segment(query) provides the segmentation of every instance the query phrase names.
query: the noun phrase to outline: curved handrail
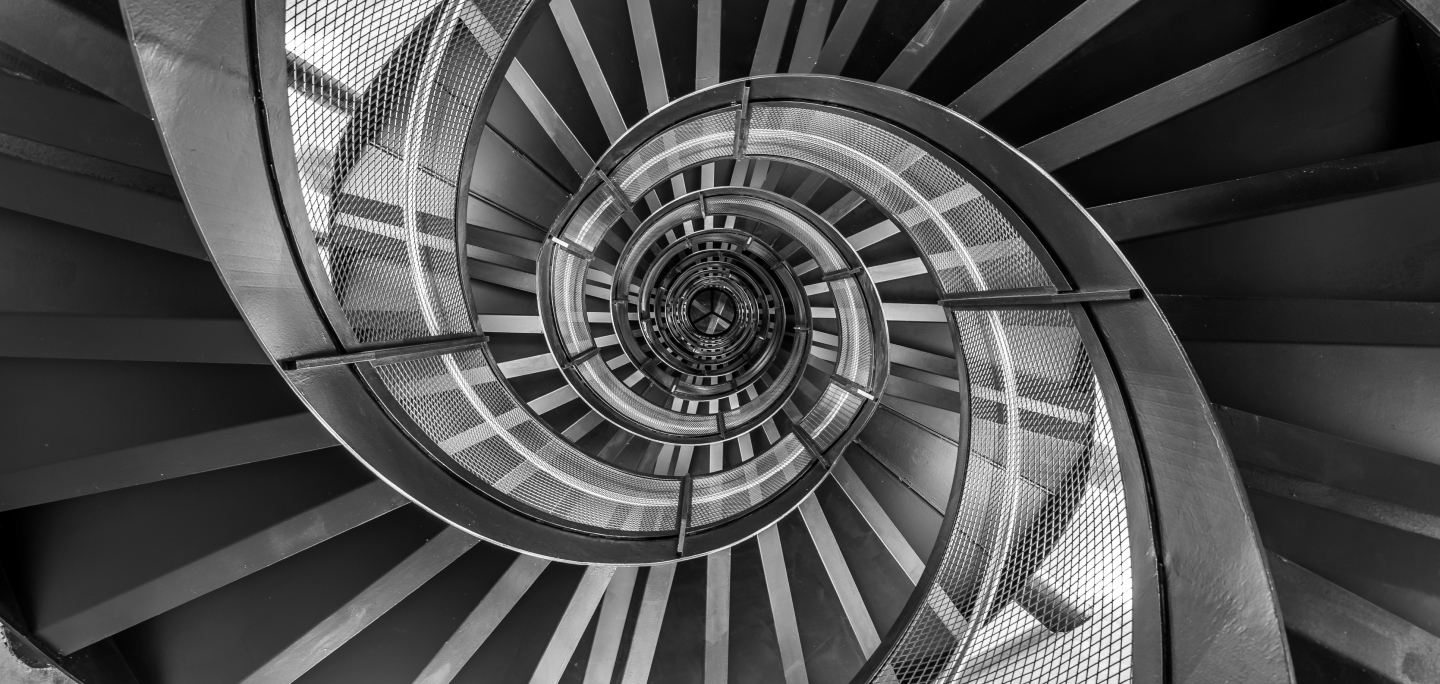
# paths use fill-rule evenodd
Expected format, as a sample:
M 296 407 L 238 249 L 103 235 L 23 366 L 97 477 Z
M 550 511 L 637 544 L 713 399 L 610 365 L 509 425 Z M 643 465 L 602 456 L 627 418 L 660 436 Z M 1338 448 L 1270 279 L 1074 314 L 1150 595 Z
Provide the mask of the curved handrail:
M 1148 297 L 1080 305 L 1069 312 L 1098 378 L 1099 394 L 1111 415 L 1126 499 L 1136 623 L 1131 665 L 1135 678 L 1146 680 L 1288 681 L 1285 640 L 1258 542 L 1230 459 L 1192 369 L 1153 301 Z M 125 7 L 147 93 L 178 181 L 209 253 L 243 315 L 273 360 L 350 351 L 352 341 L 331 323 L 339 312 L 304 272 L 316 269 L 316 257 L 291 238 L 301 196 L 286 157 L 287 132 L 275 113 L 283 108 L 287 68 L 283 61 L 283 6 L 278 0 L 238 3 L 216 0 L 130 0 Z M 901 92 L 835 78 L 777 76 L 751 80 L 751 101 L 800 100 L 862 111 L 958 159 L 1023 211 L 1035 234 L 1020 236 L 1039 254 L 1052 254 L 1063 269 L 1041 265 L 1066 290 L 1144 289 L 1114 245 L 1063 189 L 1011 147 L 953 112 Z M 527 523 L 423 463 L 425 455 L 369 396 L 363 377 L 345 366 L 286 371 L 286 380 L 344 444 L 365 444 L 367 465 L 440 517 L 499 543 L 557 558 L 573 557 L 577 536 L 541 522 Z M 583 555 L 591 562 L 649 562 L 674 552 L 665 542 L 595 540 Z M 731 101 L 734 90 L 715 87 L 688 98 L 683 107 L 717 106 Z M 726 544 L 720 533 L 694 546 L 700 553 Z M 496 63 L 507 63 L 517 46 L 510 40 L 496 56 Z M 516 27 L 536 15 L 515 2 Z M 618 147 L 606 155 L 611 167 L 629 150 Z M 662 125 L 654 115 L 637 127 L 642 132 Z M 949 521 L 964 498 L 957 491 Z M 922 587 L 940 571 L 934 562 Z

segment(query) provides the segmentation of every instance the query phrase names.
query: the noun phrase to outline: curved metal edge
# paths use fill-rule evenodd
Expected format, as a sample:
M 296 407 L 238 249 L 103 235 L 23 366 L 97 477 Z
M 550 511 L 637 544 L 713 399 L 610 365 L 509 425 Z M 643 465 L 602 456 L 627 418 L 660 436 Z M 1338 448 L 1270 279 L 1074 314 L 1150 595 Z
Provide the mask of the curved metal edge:
M 942 567 L 957 525 L 968 473 L 970 446 L 970 396 L 968 391 L 960 393 L 960 426 L 954 477 L 942 524 L 924 570 L 908 600 L 879 645 L 852 679 L 850 684 L 868 684 L 875 679 L 921 610 L 925 608 L 929 591 Z M 946 316 L 955 350 L 959 387 L 969 388 L 968 365 L 953 311 L 946 310 Z
M 1293 681 L 1286 636 L 1260 541 L 1235 466 L 1189 359 L 1147 290 L 1144 299 L 1088 305 L 1129 401 L 1128 419 L 1138 437 L 1140 465 L 1149 473 L 1160 546 L 1164 613 L 1136 614 L 1136 632 L 1169 626 L 1168 658 L 1157 674 L 1170 681 Z M 924 131 L 931 142 L 971 167 L 1023 212 L 1078 287 L 1093 289 L 1143 288 L 1140 280 L 1114 243 L 1063 187 L 1020 152 L 979 125 L 939 105 L 905 93 L 866 83 L 837 79 L 838 83 L 804 85 L 797 89 L 854 106 L 869 104 L 868 112 L 915 131 Z M 876 98 L 879 89 L 905 96 Z M 779 77 L 778 81 L 822 80 L 805 77 Z M 782 91 L 792 98 L 797 92 L 787 87 Z
M 262 138 L 261 151 L 265 158 L 280 211 L 279 217 L 303 270 L 310 293 L 341 350 L 354 350 L 359 343 L 321 259 L 300 184 L 288 103 L 286 50 L 284 44 L 285 0 L 254 0 L 249 4 L 252 11 L 254 85 L 261 112 L 258 131 Z
M 1169 627 L 1166 657 L 1156 681 L 1293 681 L 1286 638 L 1268 568 L 1238 475 L 1201 385 L 1178 340 L 1147 291 L 1145 299 L 1088 305 L 1130 402 L 1127 417 L 1138 438 L 1140 467 L 1149 474 L 1161 556 L 1160 604 L 1149 614 L 1135 613 L 1136 632 Z M 1078 288 L 1098 289 L 1144 288 L 1135 272 L 1110 238 L 1061 185 L 1020 152 L 979 125 L 938 104 L 896 89 L 836 77 L 780 75 L 750 79 L 751 100 L 800 99 L 858 109 L 915 133 L 969 167 L 1019 210 Z
M 635 230 L 637 234 L 652 222 L 661 220 L 676 208 L 688 205 L 701 197 L 744 195 L 776 204 L 800 217 L 819 231 L 850 265 L 863 267 L 864 263 L 844 236 L 816 212 L 790 198 L 760 189 L 736 186 L 720 186 L 689 193 L 673 200 L 655 211 Z M 655 441 L 677 444 L 709 444 L 717 441 L 711 436 L 692 438 L 676 436 L 650 429 L 622 416 L 596 395 L 576 370 L 562 366 L 560 370 L 570 385 L 591 408 L 611 422 L 631 433 Z M 871 390 L 877 397 L 882 393 L 888 377 L 888 336 L 877 290 L 867 274 L 862 271 L 860 287 L 867 304 L 873 340 Z M 556 358 L 566 358 L 560 342 L 550 297 L 540 296 L 540 316 L 548 346 Z M 601 180 L 592 176 L 582 187 L 554 223 L 550 234 L 552 238 L 562 233 L 569 217 L 584 199 L 584 189 L 599 187 Z M 550 282 L 552 255 L 557 248 L 552 240 L 547 240 L 542 247 L 537 264 L 537 281 L 544 285 Z M 850 442 L 873 411 L 872 400 L 867 402 L 848 429 L 826 453 Z M 758 428 L 765 421 L 756 420 L 734 431 L 735 435 Z M 803 375 L 802 370 L 784 395 L 790 397 Z M 783 398 L 773 410 L 766 413 L 765 419 L 775 415 L 784 404 Z M 617 269 L 626 258 L 623 252 L 616 260 Z M 620 145 L 629 137 L 629 133 L 615 144 Z M 805 354 L 812 340 L 807 336 Z M 671 126 L 667 125 L 656 129 L 661 132 Z M 625 344 L 617 326 L 616 334 Z M 652 124 L 665 123 L 657 118 Z M 808 323 L 808 314 L 800 322 Z
M 517 56 L 529 33 L 547 8 L 547 2 L 533 2 L 522 12 L 514 30 L 494 63 L 497 67 L 475 108 L 464 145 L 461 161 L 457 175 L 455 207 L 458 272 L 466 310 L 473 313 L 475 309 L 469 273 L 468 242 L 470 183 L 478 153 L 480 139 L 483 134 L 488 116 L 505 76 L 498 67 L 510 64 Z M 472 319 L 472 325 L 477 333 L 482 332 L 478 323 Z M 506 387 L 513 393 L 507 382 Z
M 1154 501 L 1153 474 L 1148 471 L 1131 421 L 1115 419 L 1134 415 L 1126 393 L 1111 363 L 1111 354 L 1098 332 L 1086 305 L 1073 304 L 1067 306 L 1098 381 L 1105 409 L 1110 414 L 1125 502 L 1132 585 L 1132 615 L 1159 617 L 1153 630 L 1138 621 L 1131 634 L 1131 668 L 1135 682 L 1165 682 L 1165 665 L 1170 659 L 1170 622 L 1168 608 L 1163 599 L 1165 595 L 1165 575 L 1161 566 L 1160 541 L 1156 534 L 1158 523 Z
M 123 7 L 155 120 L 189 213 L 231 298 L 271 360 L 336 353 L 338 347 L 305 283 L 302 264 L 290 245 L 262 150 L 261 111 L 255 96 L 248 3 L 219 0 L 124 0 Z M 621 540 L 577 533 L 530 521 L 486 497 L 434 465 L 372 398 L 354 370 L 341 366 L 286 373 L 275 367 L 305 405 L 343 445 L 364 444 L 366 458 L 356 458 L 382 480 L 431 513 L 470 534 L 511 549 L 554 560 L 585 564 L 656 564 L 676 561 L 673 540 Z M 710 553 L 758 534 L 764 525 L 741 523 L 690 535 L 686 556 Z M 800 502 L 793 496 L 771 502 L 787 512 Z

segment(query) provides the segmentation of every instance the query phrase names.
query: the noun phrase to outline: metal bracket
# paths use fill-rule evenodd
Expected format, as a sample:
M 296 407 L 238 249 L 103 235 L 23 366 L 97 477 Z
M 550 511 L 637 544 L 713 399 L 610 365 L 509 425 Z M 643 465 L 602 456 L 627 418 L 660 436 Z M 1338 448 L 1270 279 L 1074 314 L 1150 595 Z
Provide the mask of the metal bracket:
M 820 281 L 827 283 L 853 277 L 857 277 L 866 272 L 866 268 L 858 266 L 823 274 Z
M 797 439 L 808 450 L 813 453 L 824 468 L 829 469 L 832 464 L 826 455 L 824 451 L 820 449 L 811 436 L 802 428 L 798 425 L 795 425 L 793 433 Z
M 743 86 L 740 104 L 736 115 L 733 157 L 737 159 L 744 157 L 748 138 L 750 121 L 749 110 L 750 87 L 748 83 Z
M 875 401 L 876 397 L 866 388 L 840 375 L 832 375 L 830 379 L 832 383 L 839 385 L 866 400 L 871 401 Z
M 677 520 L 676 524 L 677 538 L 676 555 L 681 557 L 684 553 L 685 539 L 690 525 L 693 494 L 693 477 L 688 474 L 683 477 L 677 508 Z
M 405 361 L 432 357 L 481 347 L 487 343 L 488 336 L 480 334 L 435 341 L 413 342 L 346 354 L 300 357 L 281 360 L 279 364 L 283 370 L 302 370 L 348 364 L 367 363 L 374 365 L 386 365 Z
M 573 370 L 587 361 L 592 357 L 596 355 L 600 352 L 600 347 L 595 345 L 580 353 L 573 357 L 564 364 L 563 368 L 566 370 Z
M 569 242 L 557 236 L 551 238 L 551 240 L 556 246 L 586 261 L 593 259 L 593 254 L 584 248 Z
M 1022 308 L 1063 305 L 1076 303 L 1129 300 L 1140 296 L 1141 290 L 1137 288 L 1111 290 L 1087 290 L 1059 293 L 1037 292 L 1033 290 L 1014 290 L 982 292 L 956 297 L 945 298 L 938 301 L 939 306 L 953 309 Z
M 619 186 L 603 170 L 596 168 L 595 173 L 616 203 L 620 205 L 625 212 L 632 212 L 633 208 L 627 196 Z

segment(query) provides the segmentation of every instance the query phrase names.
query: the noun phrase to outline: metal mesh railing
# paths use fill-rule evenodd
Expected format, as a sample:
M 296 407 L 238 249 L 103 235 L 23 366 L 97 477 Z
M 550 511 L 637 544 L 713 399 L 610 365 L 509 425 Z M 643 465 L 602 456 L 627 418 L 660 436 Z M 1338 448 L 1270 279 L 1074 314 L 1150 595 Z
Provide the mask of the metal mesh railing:
M 1132 629 L 1131 577 L 1126 510 L 1110 416 L 1099 396 L 1099 384 L 1069 312 L 1061 308 L 956 311 L 971 391 L 971 446 L 965 489 L 951 536 L 922 606 L 903 632 L 874 681 L 883 683 L 938 682 L 1129 682 Z
M 412 419 L 430 436 L 452 461 L 493 488 L 553 516 L 596 528 L 641 532 L 669 531 L 674 528 L 680 482 L 670 478 L 648 477 L 611 467 L 582 453 L 537 421 L 499 381 L 482 352 L 470 351 L 377 366 L 376 373 Z
M 285 40 L 289 78 L 288 98 L 291 130 L 309 227 L 325 271 L 355 339 L 362 344 L 397 342 L 421 337 L 474 331 L 459 277 L 455 216 L 461 161 L 474 109 L 528 0 L 403 0 L 381 3 L 360 0 L 291 0 L 286 7 Z
M 981 290 L 1042 287 L 1053 285 L 1037 258 L 996 205 L 957 172 L 899 135 L 837 112 L 792 105 L 766 103 L 753 106 L 747 154 L 803 162 L 820 168 L 864 193 L 898 221 L 931 266 L 944 295 Z

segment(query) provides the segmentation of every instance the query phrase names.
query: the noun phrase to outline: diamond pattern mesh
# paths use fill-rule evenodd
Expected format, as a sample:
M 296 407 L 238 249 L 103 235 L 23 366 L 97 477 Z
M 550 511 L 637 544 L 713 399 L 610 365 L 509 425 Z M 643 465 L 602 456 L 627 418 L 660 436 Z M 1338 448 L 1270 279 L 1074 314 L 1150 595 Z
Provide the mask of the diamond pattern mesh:
M 911 622 L 874 681 L 887 683 L 1059 681 L 1114 682 L 1129 681 L 1132 620 L 1130 562 L 1124 500 L 1113 433 L 1094 373 L 1069 313 L 1061 309 L 958 311 L 956 318 L 963 344 L 971 392 L 971 452 L 961 507 L 941 565 L 923 607 Z
M 610 406 L 623 412 L 647 426 L 680 437 L 711 435 L 718 433 L 718 424 L 715 415 L 689 414 L 665 409 L 648 402 L 625 386 L 611 371 L 597 354 L 576 368 L 587 384 Z
M 594 346 L 585 305 L 584 283 L 588 269 L 587 261 L 565 249 L 552 249 L 551 254 L 551 292 L 558 336 L 564 345 L 568 355 L 572 357 Z
M 852 277 L 828 283 L 833 296 L 835 312 L 840 324 L 841 342 L 836 368 L 837 374 L 863 387 L 870 387 L 874 353 L 869 313 L 861 294 L 859 282 Z
M 746 153 L 757 156 L 799 160 L 821 168 L 870 196 L 899 221 L 929 262 L 946 295 L 979 290 L 1053 286 L 1039 262 L 998 208 L 956 172 L 899 136 L 869 124 L 832 112 L 792 106 L 767 104 L 752 106 L 752 120 Z
M 800 421 L 800 425 L 821 450 L 828 449 L 846 430 L 859 412 L 863 402 L 859 397 L 838 385 L 830 384 L 825 390 L 816 404 Z
M 733 108 L 701 116 L 673 127 L 645 143 L 616 168 L 612 175 L 633 205 L 653 187 L 683 169 L 700 162 L 727 156 L 733 151 L 735 114 Z
M 695 526 L 707 525 L 738 515 L 769 498 L 798 476 L 814 459 L 793 434 L 789 434 L 765 452 L 738 467 L 705 477 L 695 479 L 692 503 L 692 521 Z
M 496 377 L 481 352 L 469 351 L 375 367 L 378 375 L 406 411 L 452 460 L 490 486 L 546 513 L 573 522 L 606 529 L 645 532 L 673 530 L 679 491 L 679 480 L 648 477 L 618 469 L 587 456 L 553 434 L 522 407 Z
M 527 2 L 523 0 L 405 0 L 390 2 L 357 0 L 293 0 L 287 4 L 285 37 L 289 72 L 288 100 L 294 146 L 309 224 L 327 274 L 356 338 L 362 343 L 397 342 L 413 338 L 473 331 L 459 276 L 454 212 L 460 163 L 473 112 L 498 56 Z
M 622 216 L 624 212 L 620 206 L 603 187 L 595 190 L 584 200 L 569 220 L 563 233 L 564 238 L 593 252 L 604 236 Z

